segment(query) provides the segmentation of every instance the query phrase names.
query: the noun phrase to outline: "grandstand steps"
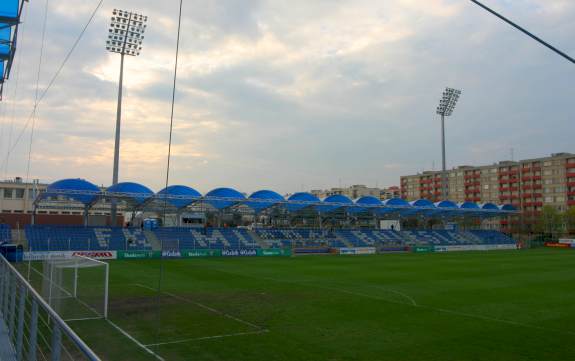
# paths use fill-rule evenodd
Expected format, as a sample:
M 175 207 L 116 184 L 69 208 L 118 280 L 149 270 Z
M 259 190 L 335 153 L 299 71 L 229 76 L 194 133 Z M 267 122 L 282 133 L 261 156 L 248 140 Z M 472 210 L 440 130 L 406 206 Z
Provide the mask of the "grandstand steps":
M 255 240 L 259 247 L 260 248 L 265 249 L 270 247 L 269 243 L 265 240 L 260 237 L 255 231 L 249 230 L 248 229 L 248 234 Z
M 336 235 L 336 239 L 342 242 L 345 246 L 349 248 L 353 248 L 354 246 L 353 244 L 344 237 L 340 235 Z
M 162 249 L 161 243 L 154 232 L 149 230 L 144 230 L 143 232 L 147 240 L 151 245 L 153 251 L 161 251 Z

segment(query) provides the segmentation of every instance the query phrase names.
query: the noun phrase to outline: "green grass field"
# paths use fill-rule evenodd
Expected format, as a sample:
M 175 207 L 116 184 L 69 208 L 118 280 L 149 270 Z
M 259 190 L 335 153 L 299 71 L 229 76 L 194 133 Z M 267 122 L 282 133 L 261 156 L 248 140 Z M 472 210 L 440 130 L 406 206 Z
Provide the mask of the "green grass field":
M 430 254 L 402 254 L 367 256 L 316 256 L 281 258 L 217 258 L 153 261 L 111 261 L 110 320 L 134 339 L 129 338 L 103 320 L 81 321 L 70 323 L 105 360 L 152 360 L 157 359 L 136 344 L 135 340 L 165 360 L 488 360 L 575 360 L 575 252 L 568 250 L 513 251 Z M 161 262 L 164 268 L 163 293 L 158 299 L 156 289 Z

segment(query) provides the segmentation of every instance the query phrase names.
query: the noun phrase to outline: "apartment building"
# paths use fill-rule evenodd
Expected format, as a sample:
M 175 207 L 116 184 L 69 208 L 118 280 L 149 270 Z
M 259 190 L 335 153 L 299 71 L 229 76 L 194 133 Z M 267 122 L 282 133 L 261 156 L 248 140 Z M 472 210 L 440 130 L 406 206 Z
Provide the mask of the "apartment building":
M 556 153 L 548 157 L 515 161 L 503 161 L 492 165 L 480 166 L 460 166 L 447 171 L 448 183 L 448 193 L 447 198 L 457 202 L 471 201 L 476 202 L 492 202 L 498 204 L 508 203 L 512 204 L 522 211 L 525 216 L 537 216 L 544 205 L 552 206 L 560 211 L 564 211 L 568 208 L 575 205 L 575 154 L 567 153 Z M 401 176 L 401 197 L 407 200 L 413 200 L 424 198 L 436 201 L 442 199 L 440 171 L 427 171 L 420 174 L 405 176 Z
M 365 185 L 353 185 L 349 187 L 344 187 L 332 188 L 328 190 L 311 190 L 310 193 L 313 194 L 319 198 L 322 199 L 329 196 L 336 195 L 344 195 L 351 199 L 355 199 L 360 198 L 366 196 L 372 196 L 382 200 L 388 199 L 400 196 L 400 188 L 396 186 L 393 186 L 386 188 L 381 189 L 376 187 L 372 188 Z

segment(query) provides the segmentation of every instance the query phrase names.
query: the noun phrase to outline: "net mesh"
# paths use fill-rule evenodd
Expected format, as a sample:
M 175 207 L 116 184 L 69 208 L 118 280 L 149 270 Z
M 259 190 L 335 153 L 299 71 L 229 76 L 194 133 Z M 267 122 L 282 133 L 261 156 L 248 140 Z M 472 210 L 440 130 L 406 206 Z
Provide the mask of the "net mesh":
M 107 281 L 108 264 L 103 262 L 84 257 L 74 257 L 70 259 L 51 259 L 43 261 L 41 273 L 41 289 L 42 295 L 52 308 L 65 319 L 107 318 Z

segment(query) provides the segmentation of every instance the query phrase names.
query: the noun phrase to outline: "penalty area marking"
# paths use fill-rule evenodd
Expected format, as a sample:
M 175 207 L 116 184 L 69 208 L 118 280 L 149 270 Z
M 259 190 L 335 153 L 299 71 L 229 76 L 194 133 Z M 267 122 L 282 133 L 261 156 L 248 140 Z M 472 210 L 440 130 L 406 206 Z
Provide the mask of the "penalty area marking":
M 209 306 L 203 304 L 174 294 L 169 292 L 161 292 L 166 295 L 184 302 L 192 304 L 207 310 L 211 312 L 225 317 L 248 326 L 257 329 L 259 333 L 270 331 L 250 322 L 231 315 L 213 308 Z M 158 291 L 157 290 L 147 286 L 141 284 L 135 283 L 132 285 L 154 291 Z
M 165 361 L 166 360 L 151 350 L 148 346 L 143 344 L 136 339 L 127 332 L 117 325 L 108 319 L 107 322 L 126 337 L 132 341 L 138 346 L 157 359 L 161 361 Z

